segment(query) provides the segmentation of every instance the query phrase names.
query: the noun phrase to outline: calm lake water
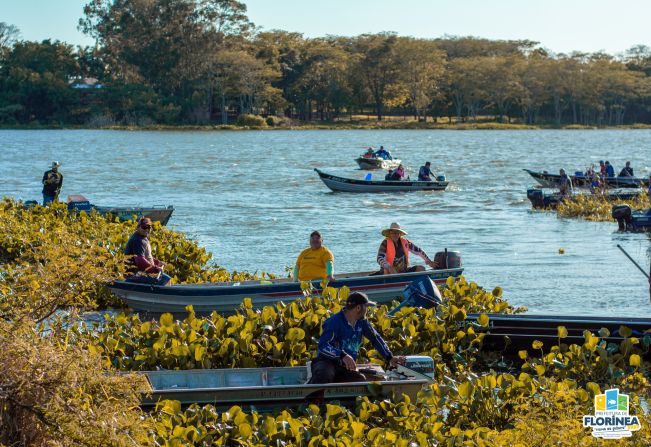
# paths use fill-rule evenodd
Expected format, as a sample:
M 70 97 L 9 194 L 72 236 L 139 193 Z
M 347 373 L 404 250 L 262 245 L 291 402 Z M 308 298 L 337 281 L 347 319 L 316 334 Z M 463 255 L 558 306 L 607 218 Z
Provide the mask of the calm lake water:
M 81 193 L 98 205 L 173 205 L 176 209 L 169 226 L 189 235 L 213 253 L 215 261 L 229 270 L 264 271 L 282 275 L 308 243 L 309 233 L 317 228 L 334 254 L 336 272 L 377 269 L 375 259 L 383 228 L 397 220 L 409 233 L 409 238 L 432 256 L 445 248 L 462 251 L 466 277 L 489 290 L 500 284 L 511 304 L 527 306 L 531 313 L 640 316 L 651 316 L 647 281 L 615 246 L 619 243 L 648 270 L 650 239 L 646 234 L 618 234 L 616 222 L 600 223 L 558 219 L 554 213 L 532 212 L 525 189 L 535 183 L 521 168 L 555 171 L 562 167 L 572 172 L 607 158 L 618 171 L 630 159 L 638 177 L 651 171 L 651 130 L 535 131 L 447 131 L 441 130 L 347 131 L 138 132 L 74 130 L 0 131 L 0 194 L 23 199 L 41 199 L 40 178 L 53 159 L 61 162 L 64 181 L 62 196 Z M 312 168 L 359 178 L 365 175 L 352 160 L 367 146 L 382 145 L 403 161 L 413 179 L 426 159 L 432 161 L 435 172 L 443 172 L 452 183 L 447 191 L 394 194 L 354 194 L 329 192 Z

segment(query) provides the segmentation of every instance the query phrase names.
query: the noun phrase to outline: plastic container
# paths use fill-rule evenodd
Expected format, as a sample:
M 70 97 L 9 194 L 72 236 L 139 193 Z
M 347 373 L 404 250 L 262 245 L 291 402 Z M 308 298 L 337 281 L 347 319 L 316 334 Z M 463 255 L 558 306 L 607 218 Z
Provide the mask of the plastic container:
M 372 179 L 372 173 L 370 172 L 368 173 L 367 173 L 364 179 L 366 181 L 371 181 Z

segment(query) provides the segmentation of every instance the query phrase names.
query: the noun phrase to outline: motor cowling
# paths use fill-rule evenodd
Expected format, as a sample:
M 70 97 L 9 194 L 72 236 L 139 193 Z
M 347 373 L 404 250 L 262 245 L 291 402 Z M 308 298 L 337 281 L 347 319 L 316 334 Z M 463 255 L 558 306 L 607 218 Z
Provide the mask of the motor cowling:
M 437 306 L 443 301 L 439 290 L 429 276 L 423 275 L 414 281 L 403 290 L 404 300 L 387 314 L 387 316 L 394 316 L 398 311 L 404 307 L 413 307 L 429 309 Z
M 432 381 L 435 379 L 434 374 L 435 366 L 434 361 L 430 356 L 410 355 L 405 357 L 405 361 L 403 365 L 397 365 L 397 372 L 409 378 L 417 379 L 421 379 L 425 378 Z
M 438 269 L 447 269 L 460 268 L 462 265 L 462 259 L 461 255 L 459 251 L 452 251 L 446 250 L 441 252 L 437 252 L 434 257 L 434 261 L 438 264 Z

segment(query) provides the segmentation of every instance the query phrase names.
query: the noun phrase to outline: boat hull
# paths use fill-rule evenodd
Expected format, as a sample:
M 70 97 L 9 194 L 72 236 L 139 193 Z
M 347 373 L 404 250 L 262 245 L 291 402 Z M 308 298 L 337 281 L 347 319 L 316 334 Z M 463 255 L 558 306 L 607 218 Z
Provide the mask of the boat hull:
M 629 177 L 606 177 L 605 182 L 606 186 L 610 188 L 636 188 L 648 186 L 648 180 L 643 178 Z M 548 188 L 558 188 L 560 183 L 560 175 L 556 174 L 552 174 L 545 172 L 537 172 L 526 169 L 523 169 L 528 173 L 542 186 Z M 573 187 L 584 188 L 590 188 L 592 184 L 592 179 L 582 176 L 571 175 L 570 177 Z
M 163 226 L 167 224 L 174 210 L 173 206 L 163 207 L 114 207 L 94 206 L 98 213 L 105 215 L 114 215 L 121 221 L 126 221 L 134 219 L 137 220 L 143 217 L 148 217 L 153 221 L 159 221 Z
M 527 197 L 531 202 L 533 208 L 555 208 L 563 201 L 563 197 L 559 192 L 549 193 L 537 188 L 527 189 Z M 619 200 L 631 200 L 640 196 L 641 191 L 637 190 L 621 190 L 617 191 L 609 191 L 601 197 L 603 197 L 610 201 Z
M 121 281 L 116 281 L 109 286 L 112 292 L 126 302 L 130 308 L 136 311 L 154 314 L 166 313 L 184 314 L 186 306 L 192 305 L 197 314 L 208 314 L 214 311 L 226 314 L 235 312 L 245 298 L 250 298 L 254 309 L 275 304 L 280 301 L 290 302 L 305 296 L 298 283 L 284 277 L 266 284 L 259 281 L 246 281 L 239 283 L 157 286 Z M 417 278 L 427 275 L 439 286 L 443 286 L 448 277 L 459 277 L 463 271 L 462 267 L 458 268 L 396 274 L 368 276 L 373 272 L 363 272 L 339 275 L 335 281 L 330 282 L 329 286 L 338 288 L 346 286 L 352 291 L 365 292 L 371 300 L 381 303 L 388 303 L 401 296 L 404 288 Z M 312 285 L 317 294 L 321 291 L 320 281 L 313 281 Z
M 415 379 L 399 380 L 385 380 L 374 382 L 316 384 L 307 383 L 307 366 L 294 367 L 218 369 L 174 371 L 152 371 L 142 372 L 148 380 L 152 390 L 141 398 L 141 406 L 146 407 L 152 406 L 161 400 L 167 399 L 180 401 L 182 405 L 196 404 L 213 404 L 219 409 L 237 405 L 246 410 L 266 411 L 312 403 L 336 401 L 345 405 L 354 405 L 357 398 L 365 396 L 376 399 L 383 399 L 407 393 L 414 401 L 417 394 L 428 381 Z M 360 369 L 372 365 L 359 365 Z
M 335 192 L 375 193 L 398 192 L 423 191 L 442 191 L 446 189 L 448 185 L 448 181 L 386 181 L 362 180 L 352 179 L 331 175 L 315 169 L 320 178 L 327 187 Z
M 355 160 L 359 166 L 361 170 L 366 170 L 385 169 L 385 170 L 397 168 L 401 162 L 400 160 L 387 160 L 380 158 L 369 158 L 359 157 Z

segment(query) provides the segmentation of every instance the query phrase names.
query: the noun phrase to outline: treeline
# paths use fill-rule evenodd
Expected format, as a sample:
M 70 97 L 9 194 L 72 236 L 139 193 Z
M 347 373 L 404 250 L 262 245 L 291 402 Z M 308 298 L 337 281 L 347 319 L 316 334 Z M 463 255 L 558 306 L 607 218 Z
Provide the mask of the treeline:
M 0 124 L 11 125 L 57 123 L 87 125 L 135 124 L 227 124 L 246 114 L 269 116 L 267 123 L 277 124 L 289 118 L 304 121 L 328 121 L 350 119 L 359 114 L 372 114 L 379 120 L 392 115 L 413 117 L 421 121 L 431 118 L 452 122 L 475 121 L 481 116 L 494 116 L 496 121 L 549 125 L 616 125 L 651 122 L 651 48 L 639 45 L 616 57 L 602 53 L 552 54 L 531 41 L 494 41 L 470 37 L 419 39 L 389 33 L 369 34 L 352 37 L 331 36 L 309 39 L 297 33 L 282 31 L 261 32 L 248 20 L 245 4 L 234 0 L 91 0 L 86 6 L 78 27 L 96 40 L 96 46 L 83 48 L 56 41 L 21 41 L 18 28 L 0 22 Z

